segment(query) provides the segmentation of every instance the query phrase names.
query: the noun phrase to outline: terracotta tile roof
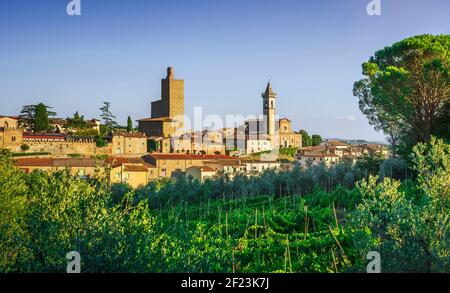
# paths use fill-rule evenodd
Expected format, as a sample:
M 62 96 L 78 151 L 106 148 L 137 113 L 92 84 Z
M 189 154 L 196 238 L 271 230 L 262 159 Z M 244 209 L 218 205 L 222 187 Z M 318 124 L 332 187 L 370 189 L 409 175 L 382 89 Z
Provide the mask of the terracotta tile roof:
M 68 136 L 64 134 L 52 133 L 32 133 L 26 132 L 23 134 L 23 138 L 26 139 L 60 139 L 58 140 L 64 139 L 64 141 L 67 137 Z
M 323 143 L 328 145 L 337 146 L 348 146 L 346 147 L 350 146 L 350 145 L 344 142 L 336 140 L 330 140 L 328 141 L 324 141 Z
M 61 168 L 68 167 L 99 167 L 104 166 L 104 160 L 99 160 L 88 158 L 19 158 L 15 160 L 16 166 L 21 167 L 56 167 L 54 168 L 61 167 Z
M 313 152 L 305 154 L 298 153 L 297 156 L 300 157 L 323 157 L 321 158 L 330 157 L 339 158 L 339 156 L 331 153 L 317 152 Z
M 242 159 L 247 163 L 261 164 L 270 163 L 272 164 L 277 163 L 281 163 L 275 160 L 269 160 L 265 161 L 265 160 L 258 159 L 244 158 L 246 159 Z
M 114 131 L 113 136 L 122 136 L 130 138 L 146 138 L 146 135 L 142 133 L 126 132 L 115 132 Z
M 19 167 L 27 166 L 40 167 L 52 167 L 53 165 L 53 159 L 51 158 L 17 158 L 19 159 L 15 159 L 15 165 Z
M 129 172 L 148 172 L 148 167 L 147 167 L 143 165 L 125 165 L 124 167 L 124 171 Z
M 242 166 L 246 166 L 246 164 L 240 161 L 241 160 L 218 160 L 217 163 L 223 166 L 233 166 L 237 167 Z
M 105 160 L 107 164 L 111 165 L 111 167 L 117 167 L 126 164 L 142 165 L 147 167 L 148 168 L 156 168 L 155 166 L 145 161 L 143 158 L 139 157 L 109 157 Z
M 310 147 L 305 147 L 301 148 L 298 150 L 299 152 L 302 151 L 320 151 L 325 150 L 325 147 L 323 146 L 308 146 Z
M 56 167 L 95 167 L 104 166 L 104 160 L 98 160 L 90 158 L 69 158 L 67 159 L 53 159 L 53 166 Z
M 203 155 L 181 154 L 167 154 L 157 153 L 153 153 L 149 155 L 149 156 L 157 160 L 236 160 L 236 158 L 234 157 L 223 155 Z

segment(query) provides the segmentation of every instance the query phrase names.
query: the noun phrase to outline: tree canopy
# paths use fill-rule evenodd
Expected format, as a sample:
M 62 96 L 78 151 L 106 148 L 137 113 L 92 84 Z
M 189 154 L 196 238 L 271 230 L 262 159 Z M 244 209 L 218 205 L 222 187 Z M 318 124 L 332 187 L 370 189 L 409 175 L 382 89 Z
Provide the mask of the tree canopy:
M 49 117 L 53 117 L 57 114 L 49 109 L 53 108 L 42 103 L 37 104 L 39 105 L 27 105 L 23 106 L 21 113 L 19 116 L 20 123 L 25 127 L 36 132 L 43 132 L 48 131 L 49 127 Z
M 66 127 L 69 128 L 71 128 L 75 130 L 81 130 L 89 128 L 89 124 L 85 121 L 84 116 L 79 114 L 78 110 L 77 112 L 74 113 L 73 118 L 68 118 L 66 119 L 67 123 Z
M 302 146 L 305 147 L 312 146 L 312 140 L 307 131 L 302 129 L 302 130 L 298 131 L 300 132 L 298 133 L 302 135 Z
M 419 35 L 401 41 L 378 51 L 366 62 L 362 65 L 364 78 L 355 83 L 353 91 L 355 96 L 359 98 L 360 109 L 367 117 L 376 130 L 381 130 L 387 135 L 395 153 L 399 149 L 403 149 L 405 153 L 409 153 L 413 145 L 419 142 L 429 142 L 432 135 L 449 140 L 450 136 L 449 122 L 450 82 L 449 74 L 450 54 L 450 35 Z
M 36 106 L 34 130 L 36 132 L 46 132 L 48 131 L 50 126 L 49 121 L 49 116 L 47 110 L 47 106 L 46 106 L 42 103 L 41 103 Z
M 312 141 L 312 145 L 315 146 L 316 146 L 320 145 L 323 141 L 322 137 L 319 135 L 315 134 L 311 136 Z

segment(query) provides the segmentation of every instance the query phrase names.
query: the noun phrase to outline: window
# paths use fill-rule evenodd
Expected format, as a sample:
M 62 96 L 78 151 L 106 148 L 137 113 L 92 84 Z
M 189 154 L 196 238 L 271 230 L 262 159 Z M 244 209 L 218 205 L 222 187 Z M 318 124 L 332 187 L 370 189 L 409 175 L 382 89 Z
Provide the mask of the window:
M 14 142 L 16 141 L 16 137 L 14 136 L 13 135 L 11 139 L 13 143 Z

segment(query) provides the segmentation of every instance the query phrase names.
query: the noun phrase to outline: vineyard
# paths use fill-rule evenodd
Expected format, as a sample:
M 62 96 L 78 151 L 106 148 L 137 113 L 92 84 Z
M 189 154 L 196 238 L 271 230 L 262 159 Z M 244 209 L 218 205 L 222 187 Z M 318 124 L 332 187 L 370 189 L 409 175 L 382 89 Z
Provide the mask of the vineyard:
M 338 216 L 343 211 L 336 211 L 331 206 L 323 207 L 319 206 L 309 207 L 308 198 L 293 196 L 275 199 L 269 195 L 248 198 L 229 200 L 215 200 L 192 205 L 180 204 L 167 211 L 163 211 L 158 214 L 159 221 L 155 224 L 157 230 L 168 232 L 167 238 L 172 240 L 165 243 L 178 243 L 172 247 L 165 247 L 162 241 L 159 248 L 169 252 L 164 261 L 168 266 L 161 271 L 193 272 L 335 272 L 349 270 L 352 264 L 365 261 L 355 247 L 352 239 L 366 237 L 366 231 L 349 229 L 345 229 Z
M 37 172 L 26 174 L 15 168 L 10 154 L 1 151 L 0 159 L 0 272 L 65 272 L 67 264 L 66 253 L 76 250 L 82 256 L 82 272 L 271 272 L 280 273 L 303 272 L 366 272 L 368 251 L 378 251 L 382 256 L 382 272 L 450 272 L 450 227 L 449 218 L 450 146 L 441 140 L 433 139 L 429 145 L 419 144 L 414 150 L 411 162 L 401 162 L 397 159 L 383 161 L 376 158 L 366 158 L 354 166 L 344 163 L 328 169 L 321 166 L 304 169 L 297 168 L 289 172 L 268 172 L 254 177 L 218 178 L 202 183 L 183 177 L 173 180 L 158 180 L 136 190 L 124 185 L 110 186 L 104 177 L 85 179 L 71 176 L 67 171 L 53 173 Z

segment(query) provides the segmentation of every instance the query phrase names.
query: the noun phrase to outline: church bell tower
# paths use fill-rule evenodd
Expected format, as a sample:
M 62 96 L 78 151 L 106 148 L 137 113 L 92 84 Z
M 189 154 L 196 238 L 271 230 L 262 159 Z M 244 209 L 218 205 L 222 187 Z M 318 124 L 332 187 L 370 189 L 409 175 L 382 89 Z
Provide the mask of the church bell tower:
M 263 109 L 264 121 L 266 129 L 266 132 L 270 138 L 271 137 L 275 134 L 275 114 L 276 104 L 275 106 L 277 94 L 272 89 L 270 81 L 269 81 L 266 88 L 265 92 L 262 94 L 263 102 Z

